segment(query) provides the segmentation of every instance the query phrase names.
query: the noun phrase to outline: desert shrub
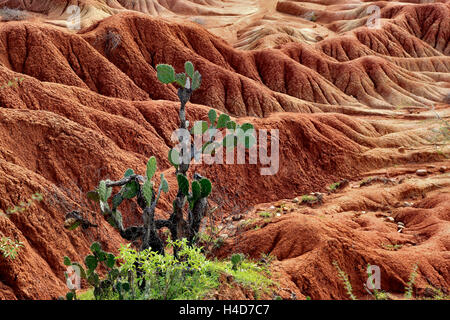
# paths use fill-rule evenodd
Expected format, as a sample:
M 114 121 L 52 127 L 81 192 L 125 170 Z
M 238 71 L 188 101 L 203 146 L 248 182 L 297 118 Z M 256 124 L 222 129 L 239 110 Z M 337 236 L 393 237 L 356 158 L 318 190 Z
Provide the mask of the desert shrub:
M 111 300 L 165 300 L 184 299 L 189 300 L 206 298 L 212 290 L 219 288 L 220 282 L 220 274 L 230 275 L 236 283 L 250 288 L 257 292 L 269 292 L 272 281 L 268 279 L 264 270 L 251 261 L 242 259 L 240 263 L 240 268 L 234 270 L 232 258 L 230 262 L 214 260 L 208 260 L 202 252 L 202 248 L 188 245 L 187 239 L 168 241 L 167 248 L 178 249 L 177 257 L 167 254 L 163 255 L 149 249 L 140 251 L 133 249 L 129 243 L 121 247 L 117 260 L 120 261 L 118 275 L 128 275 L 129 290 L 121 293 L 112 290 L 110 293 L 99 298 Z M 91 289 L 79 296 L 79 299 L 94 299 L 95 295 Z
M 0 9 L 0 16 L 2 19 L 2 21 L 16 21 L 25 20 L 28 16 L 28 14 L 22 10 L 9 8 L 7 7 L 5 7 Z
M 3 257 L 6 258 L 11 258 L 9 259 L 13 260 L 16 258 L 21 247 L 23 247 L 23 243 L 18 240 L 12 240 L 11 238 L 7 237 L 2 237 L 0 241 L 0 251 Z

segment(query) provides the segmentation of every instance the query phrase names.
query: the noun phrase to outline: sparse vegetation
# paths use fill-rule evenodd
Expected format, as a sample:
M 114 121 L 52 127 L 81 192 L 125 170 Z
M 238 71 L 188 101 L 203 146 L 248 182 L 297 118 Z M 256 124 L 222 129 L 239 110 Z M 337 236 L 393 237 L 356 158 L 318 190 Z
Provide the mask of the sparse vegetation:
M 270 212 L 259 212 L 258 215 L 262 218 L 270 218 L 274 215 Z
M 94 298 L 108 298 L 117 294 L 122 298 L 130 287 L 133 293 L 136 283 L 129 279 L 127 286 L 123 280 L 127 271 L 134 271 L 133 277 L 140 280 L 141 297 L 151 299 L 168 299 L 185 297 L 184 293 L 180 293 L 180 283 L 184 282 L 185 289 L 195 298 L 201 296 L 191 290 L 185 281 L 201 282 L 203 275 L 194 273 L 194 278 L 187 277 L 188 273 L 193 271 L 193 263 L 198 267 L 199 259 L 206 263 L 200 256 L 200 249 L 194 246 L 198 239 L 200 224 L 208 209 L 208 198 L 212 190 L 211 182 L 197 173 L 193 173 L 193 179 L 190 184 L 187 175 L 191 161 L 200 153 L 209 154 L 214 153 L 216 148 L 224 146 L 233 147 L 241 143 L 246 149 L 252 145 L 248 140 L 239 136 L 239 131 L 244 132 L 254 128 L 251 124 L 238 125 L 223 113 L 218 118 L 215 109 L 208 113 L 209 124 L 205 121 L 196 121 L 189 131 L 191 136 L 208 134 L 210 138 L 199 150 L 191 149 L 191 154 L 184 154 L 186 150 L 174 148 L 170 150 L 168 155 L 169 161 L 174 167 L 178 185 L 178 191 L 173 202 L 173 211 L 168 219 L 155 220 L 155 210 L 162 192 L 168 193 L 169 185 L 163 174 L 160 175 L 159 187 L 155 189 L 155 184 L 152 180 L 157 170 L 157 160 L 153 156 L 148 161 L 145 175 L 136 174 L 133 169 L 127 169 L 122 179 L 116 181 L 102 180 L 96 189 L 87 193 L 89 199 L 99 204 L 100 210 L 107 221 L 118 230 L 123 239 L 130 241 L 141 240 L 139 254 L 129 250 L 122 250 L 122 254 L 132 253 L 137 257 L 136 264 L 123 264 L 119 274 L 113 264 L 113 256 L 102 251 L 95 242 L 91 248 L 93 255 L 89 255 L 85 261 L 87 271 L 84 276 L 94 288 Z M 174 83 L 179 86 L 178 95 L 181 104 L 179 113 L 180 129 L 188 130 L 189 123 L 186 119 L 186 105 L 194 91 L 200 87 L 201 75 L 190 62 L 186 62 L 184 73 L 176 73 L 171 65 L 157 65 L 157 77 L 164 84 Z M 117 209 L 125 201 L 131 201 L 135 199 L 142 212 L 144 224 L 140 226 L 133 226 L 126 228 L 123 224 L 122 213 Z M 85 228 L 97 226 L 82 218 L 82 213 L 71 212 L 66 215 L 65 227 L 72 231 L 81 225 Z M 156 230 L 167 228 L 170 232 L 168 243 L 171 245 L 171 255 L 166 255 L 164 243 Z M 101 281 L 95 270 L 101 261 L 109 269 L 107 279 Z M 219 143 L 213 140 L 215 132 L 225 128 L 234 130 Z M 238 271 L 244 260 L 236 261 L 236 256 L 232 256 L 233 271 Z M 76 299 L 75 292 L 68 292 L 67 299 Z M 67 256 L 64 261 L 66 265 L 73 265 Z M 119 191 L 113 195 L 113 188 L 120 187 Z M 179 137 L 179 141 L 183 143 L 183 137 Z M 132 258 L 122 256 L 118 258 Z M 210 286 L 205 284 L 205 288 Z
M 5 210 L 7 211 L 5 212 L 0 209 L 0 216 L 4 215 L 8 216 L 19 212 L 24 212 L 28 207 L 32 206 L 35 202 L 39 202 L 43 200 L 43 196 L 39 193 L 34 193 L 28 200 L 19 202 L 19 205 L 14 205 L 14 207 L 11 207 Z
M 413 270 L 410 275 L 409 278 L 409 280 L 405 289 L 405 299 L 411 299 L 412 297 L 415 280 L 418 274 L 417 273 L 418 265 L 413 266 Z
M 396 251 L 402 248 L 404 246 L 401 244 L 384 244 L 381 246 L 386 249 L 392 251 Z
M 301 202 L 304 203 L 313 203 L 317 201 L 317 198 L 315 196 L 309 195 L 303 195 L 301 199 Z
M 189 245 L 186 239 L 175 241 L 168 241 L 168 248 L 178 247 L 178 257 L 171 255 L 163 255 L 148 249 L 141 251 L 134 250 L 130 244 L 121 247 L 117 260 L 121 262 L 115 274 L 118 274 L 116 283 L 120 283 L 120 291 L 116 285 L 108 285 L 109 290 L 101 295 L 94 294 L 97 289 L 91 289 L 80 294 L 78 299 L 135 300 L 161 300 L 184 299 L 188 300 L 205 298 L 215 289 L 219 287 L 221 274 L 230 275 L 235 283 L 248 287 L 254 290 L 256 297 L 262 291 L 268 292 L 273 282 L 267 278 L 263 269 L 245 258 L 242 254 L 233 255 L 230 262 L 213 260 L 208 260 L 201 252 L 201 248 Z M 110 278 L 99 281 L 100 285 Z
M 23 81 L 24 81 L 24 78 L 22 77 L 20 78 L 14 78 L 14 80 L 9 80 L 7 84 L 2 85 L 0 88 L 0 90 L 3 89 L 4 89 L 8 87 L 14 87 L 18 85 Z
M 331 184 L 329 187 L 330 191 L 334 192 L 335 191 L 339 188 L 341 184 L 340 182 L 338 182 Z
M 334 265 L 338 272 L 339 277 L 342 281 L 346 290 L 347 293 L 351 300 L 357 300 L 356 296 L 353 294 L 353 290 L 347 274 L 342 270 L 337 262 L 338 261 L 333 261 L 333 265 Z
M 23 247 L 23 243 L 18 240 L 12 240 L 11 238 L 7 237 L 2 237 L 0 241 L 0 251 L 3 257 L 6 258 L 11 258 L 9 259 L 13 260 L 16 258 L 21 247 Z

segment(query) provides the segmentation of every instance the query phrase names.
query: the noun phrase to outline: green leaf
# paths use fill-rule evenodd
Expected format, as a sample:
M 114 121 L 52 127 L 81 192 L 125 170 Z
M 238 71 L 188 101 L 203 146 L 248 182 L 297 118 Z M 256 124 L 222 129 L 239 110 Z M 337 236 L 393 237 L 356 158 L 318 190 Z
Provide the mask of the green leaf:
M 164 176 L 164 174 L 161 174 L 161 188 L 163 192 L 167 193 L 169 190 L 169 186 L 167 181 Z
M 197 201 L 201 196 L 201 186 L 199 182 L 197 181 L 193 181 L 192 184 L 192 196 L 194 201 Z
M 224 128 L 229 121 L 230 121 L 230 117 L 229 116 L 225 114 L 221 114 L 219 117 L 217 124 L 217 128 L 219 129 Z
M 193 79 L 194 75 L 194 67 L 192 63 L 193 62 L 187 61 L 185 64 L 185 71 L 187 75 Z
M 101 249 L 101 244 L 98 242 L 93 242 L 90 248 L 91 252 L 94 253 L 99 252 L 103 249 Z
M 191 134 L 204 134 L 208 129 L 208 123 L 205 121 L 196 121 L 194 124 L 194 125 L 191 130 Z
M 74 293 L 70 291 L 71 292 L 67 292 L 66 297 L 67 300 L 73 300 L 74 298 Z
M 122 282 L 122 288 L 125 292 L 129 292 L 130 290 L 130 284 L 127 282 Z
M 107 192 L 106 183 L 103 179 L 102 181 L 100 181 L 99 185 L 97 191 L 98 189 L 99 198 L 104 202 L 108 201 L 107 200 Z
M 136 196 L 138 189 L 138 183 L 135 181 L 131 181 L 125 185 L 121 191 L 123 198 L 128 199 L 130 199 Z
M 226 125 L 227 128 L 231 130 L 236 130 L 237 124 L 236 126 L 236 122 L 232 121 L 229 121 Z
M 154 175 L 156 171 L 157 163 L 156 159 L 153 155 L 149 160 L 147 164 L 147 176 L 148 180 L 151 180 Z
M 81 225 L 81 222 L 80 221 L 76 221 L 75 223 L 68 228 L 68 230 L 72 230 L 71 231 L 76 229 L 77 228 Z
M 146 201 L 148 206 L 150 206 L 152 201 L 153 191 L 153 183 L 149 180 L 148 180 L 143 184 L 142 189 L 142 193 Z
M 187 78 L 185 73 L 177 73 L 175 79 L 177 80 L 175 80 L 181 87 L 185 87 L 186 82 L 186 78 Z
M 249 130 L 254 129 L 254 126 L 251 124 L 249 123 L 245 123 L 241 126 L 239 127 L 245 132 Z
M 128 177 L 134 174 L 134 173 L 133 169 L 129 169 L 131 168 L 127 169 L 124 175 L 124 177 Z
M 106 260 L 106 256 L 104 251 L 99 251 L 95 253 L 95 255 L 100 263 L 101 262 L 102 262 Z
M 192 89 L 193 91 L 197 90 L 200 86 L 201 84 L 201 80 L 202 78 L 200 73 L 198 72 L 200 71 L 195 71 L 193 76 L 192 79 Z
M 89 276 L 87 280 L 88 280 L 89 284 L 90 284 L 95 287 L 98 287 L 99 283 L 99 277 L 97 273 L 96 272 L 92 272 Z
M 208 197 L 212 190 L 212 185 L 210 180 L 206 178 L 202 178 L 199 182 L 201 187 L 201 195 L 202 199 L 204 197 Z
M 177 169 L 180 162 L 179 156 L 179 152 L 175 149 L 170 149 L 169 151 L 168 158 L 170 163 Z
M 212 126 L 214 126 L 215 122 L 217 118 L 217 114 L 215 110 L 213 109 L 211 109 L 208 113 L 208 117 Z
M 123 196 L 119 193 L 115 195 L 112 200 L 112 206 L 113 204 L 112 208 L 113 212 L 123 201 Z
M 96 269 L 98 265 L 98 261 L 96 257 L 92 255 L 87 255 L 85 259 L 85 263 L 87 267 L 90 271 L 92 271 Z
M 112 187 L 108 187 L 110 188 L 107 188 L 106 193 L 106 197 L 105 202 L 108 200 L 112 193 Z
M 72 263 L 69 257 L 65 256 L 64 259 L 64 265 L 67 266 L 71 266 L 72 264 Z
M 187 196 L 189 195 L 189 184 L 188 180 L 184 175 L 180 174 L 177 175 L 177 180 L 179 188 L 184 195 Z
M 157 72 L 157 76 L 159 81 L 166 84 L 169 84 L 175 81 L 175 72 L 173 67 L 169 65 L 165 64 L 160 64 L 156 66 Z
M 107 254 L 106 264 L 108 268 L 113 268 L 115 264 L 116 259 L 114 255 L 110 253 Z
M 116 222 L 117 222 L 120 224 L 115 226 L 117 229 L 122 223 L 122 215 L 120 211 L 119 210 L 116 210 L 112 211 L 112 217 L 113 217 L 115 221 L 114 223 L 117 224 Z

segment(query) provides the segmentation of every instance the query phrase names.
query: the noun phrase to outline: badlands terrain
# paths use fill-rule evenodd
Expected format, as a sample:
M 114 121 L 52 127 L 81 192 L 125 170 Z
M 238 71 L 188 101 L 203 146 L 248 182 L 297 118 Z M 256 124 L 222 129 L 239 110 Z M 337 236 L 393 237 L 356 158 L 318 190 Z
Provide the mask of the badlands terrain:
M 203 76 L 202 86 L 196 91 L 186 109 L 189 121 L 205 119 L 210 108 L 230 114 L 238 123 L 249 122 L 258 128 L 280 129 L 280 163 L 277 175 L 260 176 L 260 165 L 198 165 L 194 169 L 214 182 L 210 205 L 217 208 L 207 220 L 219 228 L 224 244 L 212 254 L 222 258 L 239 251 L 257 260 L 265 253 L 277 258 L 271 263 L 272 276 L 280 285 L 276 293 L 285 299 L 349 299 L 333 262 L 347 273 L 357 298 L 371 298 L 365 289 L 367 264 L 380 266 L 382 289 L 400 298 L 415 264 L 417 268 L 414 296 L 428 297 L 431 287 L 450 295 L 450 156 L 448 123 L 450 116 L 450 1 L 236 0 L 0 0 L 0 77 L 2 85 L 19 78 L 18 82 L 0 89 L 0 208 L 4 211 L 40 192 L 44 199 L 24 211 L 8 216 L 0 214 L 0 235 L 24 243 L 15 261 L 0 257 L 0 299 L 53 299 L 66 294 L 64 255 L 81 262 L 93 241 L 100 241 L 106 250 L 116 252 L 123 240 L 94 207 L 88 205 L 84 194 L 95 187 L 101 178 L 119 179 L 128 167 L 143 173 L 148 158 L 154 154 L 172 189 L 158 207 L 158 215 L 165 216 L 176 193 L 174 171 L 167 159 L 172 133 L 178 126 L 177 88 L 159 83 L 155 73 L 157 64 L 170 64 L 180 71 L 189 59 Z M 70 210 L 81 210 L 100 227 L 95 229 L 69 231 L 64 228 L 64 215 Z M 371 28 L 369 6 L 380 7 L 380 28 Z M 223 292 L 225 298 L 254 299 L 247 291 Z M 71 5 L 79 6 L 80 28 L 73 27 Z M 140 223 L 140 216 L 124 215 L 124 225 Z M 322 200 L 304 204 L 301 197 L 314 193 Z

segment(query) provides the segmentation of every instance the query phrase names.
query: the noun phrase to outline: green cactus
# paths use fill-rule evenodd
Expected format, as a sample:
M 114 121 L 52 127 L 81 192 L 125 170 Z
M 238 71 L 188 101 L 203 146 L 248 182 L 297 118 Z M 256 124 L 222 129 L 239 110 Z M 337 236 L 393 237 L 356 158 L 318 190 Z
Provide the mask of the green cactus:
M 177 177 L 178 185 L 184 196 L 189 196 L 189 183 L 187 178 L 183 175 L 182 174 L 178 174 Z

